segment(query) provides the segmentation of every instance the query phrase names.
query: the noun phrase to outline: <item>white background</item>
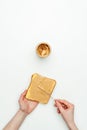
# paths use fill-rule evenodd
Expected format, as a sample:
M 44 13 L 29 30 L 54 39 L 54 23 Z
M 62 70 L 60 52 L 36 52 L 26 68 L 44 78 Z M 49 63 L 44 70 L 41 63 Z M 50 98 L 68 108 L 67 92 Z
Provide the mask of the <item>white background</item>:
M 18 104 L 18 100 L 21 93 L 27 88 L 30 81 L 31 75 L 36 72 L 48 77 L 53 78 L 58 82 L 52 96 L 55 98 L 59 98 L 66 99 L 72 102 L 75 106 L 75 120 L 78 127 L 83 130 L 87 130 L 87 70 L 87 4 L 86 0 L 0 0 L 0 129 L 2 129 L 11 118 L 15 114 L 19 107 Z M 29 115 L 25 121 L 20 129 L 23 130 L 68 130 L 64 122 L 61 117 L 57 114 L 56 110 L 53 105 L 54 103 L 52 98 L 47 105 L 39 105 L 33 113 Z M 43 41 L 49 43 L 52 49 L 51 55 L 47 59 L 42 59 L 37 56 L 35 52 L 35 48 L 39 42 Z

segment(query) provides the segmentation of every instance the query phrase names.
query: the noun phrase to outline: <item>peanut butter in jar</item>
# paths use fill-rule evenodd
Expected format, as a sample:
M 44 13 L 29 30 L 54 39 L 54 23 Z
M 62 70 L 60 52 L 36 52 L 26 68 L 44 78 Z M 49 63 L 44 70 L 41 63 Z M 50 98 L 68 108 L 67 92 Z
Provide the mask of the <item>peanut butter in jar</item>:
M 49 45 L 46 43 L 41 43 L 37 46 L 36 51 L 38 55 L 38 56 L 43 58 L 49 56 L 51 50 Z

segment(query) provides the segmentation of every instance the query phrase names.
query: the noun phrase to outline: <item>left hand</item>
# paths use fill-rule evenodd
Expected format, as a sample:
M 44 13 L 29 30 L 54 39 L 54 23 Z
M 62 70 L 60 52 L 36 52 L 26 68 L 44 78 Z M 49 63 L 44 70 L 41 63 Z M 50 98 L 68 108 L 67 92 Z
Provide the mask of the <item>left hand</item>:
M 20 110 L 26 113 L 27 114 L 29 114 L 37 107 L 38 103 L 39 102 L 28 100 L 25 98 L 27 91 L 26 89 L 21 95 L 19 99 L 19 102 Z

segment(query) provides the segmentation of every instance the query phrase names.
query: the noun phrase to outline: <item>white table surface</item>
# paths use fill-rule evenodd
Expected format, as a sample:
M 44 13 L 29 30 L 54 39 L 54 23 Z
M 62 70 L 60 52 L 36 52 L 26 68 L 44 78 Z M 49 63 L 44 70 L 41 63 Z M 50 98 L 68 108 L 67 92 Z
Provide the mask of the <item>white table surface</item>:
M 53 78 L 57 81 L 56 87 L 52 95 L 55 98 L 59 98 L 66 99 L 72 102 L 75 106 L 75 120 L 79 128 L 79 129 L 86 130 L 87 128 L 87 100 L 86 102 L 87 96 L 87 1 L 85 0 L 35 0 L 0 0 L 0 129 L 2 129 L 8 121 L 9 121 L 19 108 L 18 103 L 18 99 L 22 91 L 27 88 L 30 81 L 31 75 L 36 72 L 48 77 Z M 39 105 L 36 109 L 25 121 L 20 129 L 21 130 L 68 130 L 64 122 L 61 117 L 57 114 L 56 110 L 53 105 L 54 103 L 52 98 L 47 105 Z M 52 49 L 51 55 L 45 59 L 41 59 L 37 56 L 35 52 L 35 48 L 39 42 L 43 41 L 49 43 Z

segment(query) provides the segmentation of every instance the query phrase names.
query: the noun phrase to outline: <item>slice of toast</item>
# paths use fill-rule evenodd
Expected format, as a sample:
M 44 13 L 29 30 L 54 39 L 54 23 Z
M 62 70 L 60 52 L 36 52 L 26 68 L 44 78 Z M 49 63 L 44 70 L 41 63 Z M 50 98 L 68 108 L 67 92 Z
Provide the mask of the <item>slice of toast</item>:
M 42 76 L 38 74 L 33 74 L 31 80 L 31 82 L 28 89 L 26 96 L 27 99 L 37 101 L 41 103 L 45 103 L 44 104 L 48 103 L 49 100 L 54 88 L 56 84 L 56 81 L 52 79 L 45 77 Z

